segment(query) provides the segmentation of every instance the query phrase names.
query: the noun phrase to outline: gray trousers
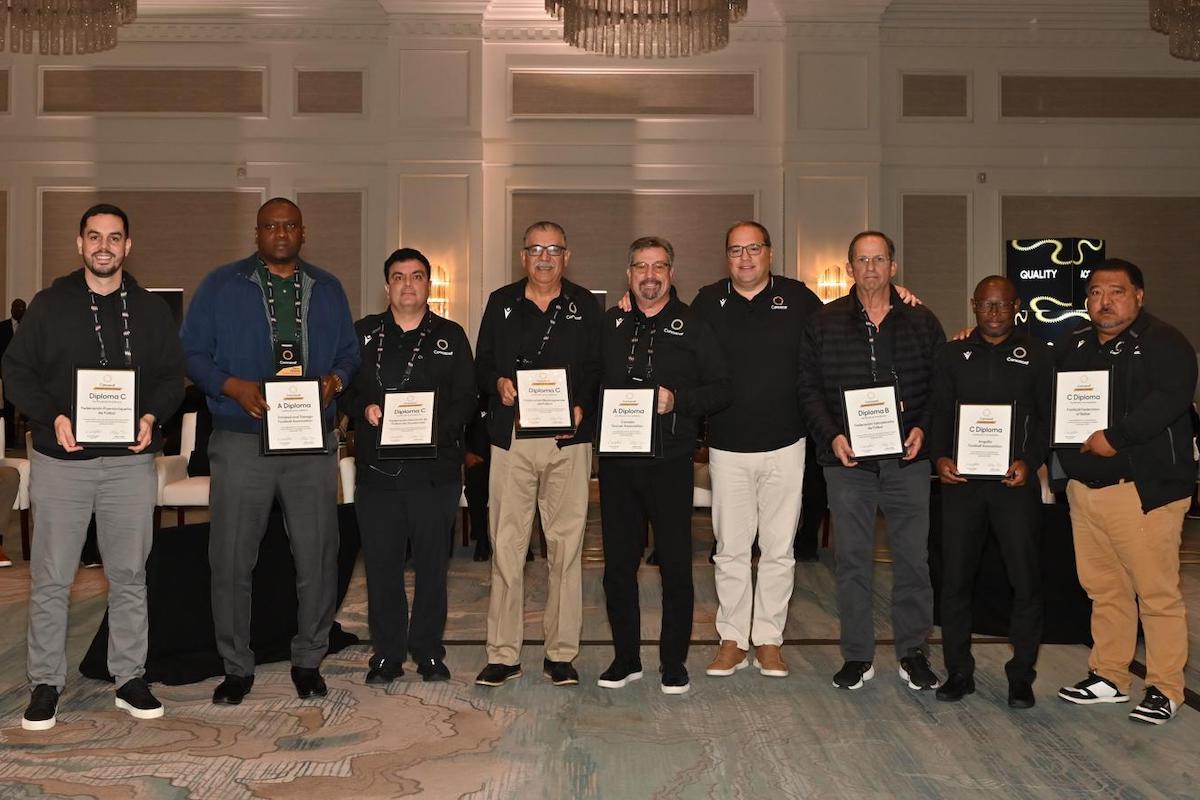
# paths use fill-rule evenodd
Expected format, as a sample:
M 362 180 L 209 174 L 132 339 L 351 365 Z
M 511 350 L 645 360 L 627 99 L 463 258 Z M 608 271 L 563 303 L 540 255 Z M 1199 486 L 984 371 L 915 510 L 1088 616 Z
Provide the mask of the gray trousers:
M 933 595 L 928 566 L 930 471 L 928 460 L 920 460 L 901 469 L 897 459 L 879 461 L 879 472 L 841 467 L 824 467 L 834 540 L 838 608 L 841 628 L 840 642 L 843 660 L 874 661 L 875 644 L 873 609 L 873 570 L 876 510 L 882 510 L 887 522 L 889 547 L 893 562 L 892 621 L 897 658 L 924 649 L 932 626 Z
M 31 455 L 30 493 L 35 531 L 32 544 L 30 609 L 27 639 L 29 678 L 32 684 L 48 684 L 62 690 L 66 677 L 66 643 L 69 597 L 92 513 L 96 515 L 98 543 L 108 584 L 109 634 L 107 666 L 118 686 L 143 675 L 148 643 L 145 565 L 153 540 L 153 511 L 157 497 L 157 480 L 152 453 L 74 461 L 57 459 L 34 451 Z
M 261 456 L 259 435 L 215 429 L 209 441 L 211 472 L 210 495 L 211 526 L 209 547 L 213 617 L 218 651 L 223 660 L 226 675 L 253 676 L 256 662 L 250 646 L 252 577 L 274 497 L 280 500 L 297 576 L 297 632 L 291 643 L 291 661 L 295 667 L 316 668 L 328 649 L 328 637 L 335 611 L 338 549 L 336 445 L 331 432 L 329 454 Z

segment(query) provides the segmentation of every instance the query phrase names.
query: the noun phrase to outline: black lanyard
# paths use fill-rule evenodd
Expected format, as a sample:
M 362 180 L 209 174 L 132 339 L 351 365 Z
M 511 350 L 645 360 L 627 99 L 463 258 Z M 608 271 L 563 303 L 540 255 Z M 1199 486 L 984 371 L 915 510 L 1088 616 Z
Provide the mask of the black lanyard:
M 542 337 L 538 348 L 532 359 L 518 355 L 517 360 L 517 364 L 518 368 L 525 367 L 533 367 L 539 360 L 552 334 L 557 323 L 557 319 L 562 307 L 562 298 L 561 294 L 554 302 L 552 311 L 547 329 Z M 524 297 L 527 302 L 533 302 Z
M 265 288 L 273 344 L 279 346 L 278 326 L 273 286 L 271 278 L 272 274 L 268 268 L 265 283 Z M 302 284 L 300 269 L 295 267 L 293 274 L 295 296 L 294 301 L 295 328 L 297 337 L 302 338 Z M 299 350 L 300 342 L 296 342 L 295 344 Z
M 416 343 L 411 352 L 398 388 L 404 388 L 410 380 L 424 341 L 431 331 L 433 320 L 432 312 L 427 309 L 421 325 L 421 329 Z M 377 383 L 381 388 L 385 387 L 382 380 L 382 367 L 384 352 L 384 345 L 386 329 L 386 318 L 378 329 L 378 341 L 376 351 L 375 371 Z
M 634 380 L 643 380 L 647 382 L 651 381 L 653 369 L 654 339 L 657 327 L 652 321 L 648 321 L 649 333 L 646 351 L 646 364 L 643 378 L 637 379 L 632 377 L 635 364 L 636 349 L 639 342 L 642 325 L 641 319 L 635 320 L 634 332 L 631 341 L 630 350 L 627 360 L 627 378 Z
M 865 308 L 861 308 L 867 334 L 871 367 L 872 381 L 878 381 L 878 363 L 875 343 L 876 335 L 879 329 L 871 320 Z M 890 371 L 892 378 L 898 381 L 898 377 L 893 366 Z
M 123 354 L 124 362 L 127 367 L 132 366 L 130 316 L 128 311 L 127 300 L 128 293 L 123 277 L 118 295 L 121 301 L 121 316 L 123 324 Z M 108 366 L 108 360 L 106 348 L 102 335 L 102 326 L 99 316 L 99 300 L 89 287 L 90 307 L 93 315 L 95 332 L 98 340 L 101 366 Z

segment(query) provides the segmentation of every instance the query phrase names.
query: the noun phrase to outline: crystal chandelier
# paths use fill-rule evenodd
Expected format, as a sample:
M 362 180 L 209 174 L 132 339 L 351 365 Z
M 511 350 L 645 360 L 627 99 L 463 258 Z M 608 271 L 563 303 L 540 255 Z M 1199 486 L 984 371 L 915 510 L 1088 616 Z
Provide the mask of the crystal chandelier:
M 117 44 L 117 30 L 119 26 L 130 23 L 136 18 L 138 0 L 0 0 L 0 51 L 4 50 L 7 36 L 9 49 L 15 53 L 32 54 L 36 35 L 40 55 L 68 55 L 100 52 L 114 48 Z
M 1153 30 L 1169 36 L 1169 50 L 1171 55 L 1177 58 L 1200 61 L 1200 0 L 1150 0 L 1150 25 Z
M 740 21 L 746 12 L 748 0 L 545 0 L 545 9 L 563 22 L 563 38 L 566 43 L 590 52 L 623 57 L 683 57 L 722 49 L 728 44 L 730 23 Z

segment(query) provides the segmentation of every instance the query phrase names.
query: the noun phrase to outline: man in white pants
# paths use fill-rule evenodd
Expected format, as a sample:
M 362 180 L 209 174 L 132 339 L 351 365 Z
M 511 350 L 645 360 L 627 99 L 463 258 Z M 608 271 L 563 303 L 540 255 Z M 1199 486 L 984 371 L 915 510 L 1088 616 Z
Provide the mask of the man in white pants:
M 716 539 L 715 578 L 718 601 L 716 625 L 721 645 L 706 674 L 725 677 L 750 664 L 747 652 L 753 643 L 760 674 L 784 678 L 789 672 L 780 652 L 793 583 L 793 541 L 801 508 L 806 433 L 797 394 L 798 348 L 805 323 L 822 303 L 803 282 L 771 273 L 772 255 L 770 234 L 760 223 L 749 221 L 736 223 L 726 234 L 726 255 L 730 277 L 702 288 L 691 306 L 715 331 L 733 378 L 733 403 L 708 419 L 708 438 L 713 494 L 712 515 Z M 757 584 L 751 578 L 751 549 L 757 534 L 760 551 Z

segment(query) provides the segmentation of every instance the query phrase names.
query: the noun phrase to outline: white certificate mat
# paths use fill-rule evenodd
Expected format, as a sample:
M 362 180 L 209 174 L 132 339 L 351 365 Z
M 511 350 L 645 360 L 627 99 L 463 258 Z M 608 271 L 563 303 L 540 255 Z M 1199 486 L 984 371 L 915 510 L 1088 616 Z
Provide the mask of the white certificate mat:
M 434 426 L 436 402 L 436 392 L 432 390 L 415 391 L 391 391 L 384 394 L 380 424 L 379 447 L 420 446 L 428 447 L 434 445 Z
M 1052 447 L 1081 445 L 1095 431 L 1108 429 L 1109 425 L 1111 404 L 1111 370 L 1059 371 L 1055 373 L 1052 414 L 1053 419 L 1052 436 Z
M 903 455 L 904 450 L 896 386 L 892 383 L 879 383 L 860 388 L 843 389 L 843 400 L 847 436 L 855 460 L 897 457 Z
M 549 435 L 574 432 L 574 425 L 568 371 L 564 368 L 522 369 L 516 371 L 518 435 Z
M 1014 413 L 1012 404 L 970 404 L 960 403 L 958 407 L 955 437 L 955 464 L 960 475 L 969 478 L 1000 479 L 1006 475 L 1012 463 L 1013 418 Z
M 639 387 L 635 388 L 602 388 L 598 450 L 600 456 L 613 455 L 654 457 L 654 438 L 656 414 L 657 387 Z
M 325 452 L 325 435 L 322 410 L 320 381 L 316 378 L 284 378 L 263 381 L 263 395 L 270 408 L 263 418 L 263 452 L 268 455 Z
M 75 372 L 74 401 L 72 419 L 73 432 L 77 443 L 82 446 L 131 446 L 137 443 L 138 413 L 138 374 L 136 368 L 77 368 Z

